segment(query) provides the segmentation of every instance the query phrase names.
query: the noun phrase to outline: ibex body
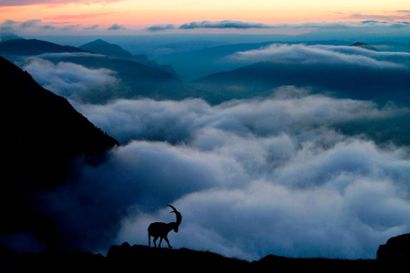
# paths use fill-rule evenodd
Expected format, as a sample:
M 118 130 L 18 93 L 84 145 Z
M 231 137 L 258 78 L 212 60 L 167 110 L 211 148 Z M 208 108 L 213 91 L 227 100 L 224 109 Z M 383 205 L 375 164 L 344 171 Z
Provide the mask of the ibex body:
M 151 246 L 151 237 L 153 237 L 153 242 L 155 247 L 158 247 L 157 246 L 156 242 L 158 238 L 160 238 L 159 247 L 161 247 L 162 239 L 163 241 L 164 238 L 167 243 L 169 248 L 172 248 L 167 237 L 168 233 L 172 230 L 174 230 L 174 232 L 178 232 L 179 226 L 182 220 L 182 217 L 179 211 L 175 210 L 177 209 L 171 205 L 167 205 L 170 207 L 174 210 L 169 213 L 175 213 L 176 217 L 176 222 L 165 223 L 161 222 L 155 222 L 150 224 L 148 228 L 148 234 L 149 246 Z

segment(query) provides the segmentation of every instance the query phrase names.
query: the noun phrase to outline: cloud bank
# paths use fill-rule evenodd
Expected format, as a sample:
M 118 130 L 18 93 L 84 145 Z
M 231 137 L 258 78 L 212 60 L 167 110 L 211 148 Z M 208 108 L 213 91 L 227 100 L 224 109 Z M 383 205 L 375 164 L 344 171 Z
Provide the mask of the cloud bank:
M 338 99 L 309 94 L 303 90 L 289 88 L 278 91 L 272 98 L 232 101 L 214 107 L 201 100 L 167 101 L 141 100 L 122 100 L 104 105 L 76 105 L 94 124 L 118 138 L 126 144 L 111 152 L 107 162 L 97 167 L 79 167 L 76 176 L 77 183 L 50 195 L 55 215 L 72 215 L 61 218 L 63 226 L 83 225 L 81 218 L 89 225 L 80 231 L 91 236 L 106 234 L 107 241 L 147 244 L 146 228 L 151 221 L 174 221 L 165 206 L 172 202 L 182 213 L 184 218 L 179 234 L 170 234 L 170 239 L 174 246 L 216 251 L 225 255 L 251 259 L 255 259 L 271 253 L 296 257 L 320 256 L 346 258 L 373 258 L 378 245 L 391 236 L 410 230 L 410 204 L 408 200 L 410 163 L 406 149 L 397 147 L 381 148 L 368 139 L 343 135 L 331 126 L 340 122 L 363 120 L 372 122 L 396 115 L 398 109 L 391 108 L 381 109 L 369 102 Z M 90 196 L 94 197 L 85 207 L 80 204 Z
M 333 63 L 380 68 L 406 68 L 402 63 L 410 63 L 410 53 L 404 52 L 382 52 L 351 46 L 314 45 L 294 44 L 272 44 L 272 45 L 259 49 L 240 52 L 233 54 L 229 58 L 250 63 L 267 61 L 271 62 L 290 63 Z
M 65 62 L 59 62 L 55 64 L 47 60 L 35 57 L 29 59 L 27 64 L 24 66 L 24 70 L 28 71 L 33 77 L 37 81 L 45 88 L 69 99 L 82 102 L 86 101 L 89 102 L 105 100 L 106 99 L 111 98 L 117 87 L 118 81 L 114 72 L 108 69 L 91 69 L 77 64 Z

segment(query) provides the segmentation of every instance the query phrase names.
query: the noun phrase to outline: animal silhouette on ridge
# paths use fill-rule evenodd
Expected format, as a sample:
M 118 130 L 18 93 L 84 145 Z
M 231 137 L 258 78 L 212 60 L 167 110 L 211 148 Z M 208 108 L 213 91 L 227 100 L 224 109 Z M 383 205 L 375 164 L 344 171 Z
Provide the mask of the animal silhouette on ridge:
M 157 222 L 151 223 L 148 227 L 148 234 L 149 248 L 151 245 L 151 237 L 153 237 L 153 242 L 156 249 L 157 245 L 156 242 L 159 237 L 160 239 L 159 244 L 159 248 L 161 248 L 161 243 L 164 238 L 167 243 L 169 248 L 172 248 L 167 237 L 168 233 L 172 230 L 174 230 L 174 232 L 178 232 L 179 226 L 180 225 L 182 220 L 182 216 L 180 212 L 174 207 L 171 205 L 167 205 L 173 210 L 169 213 L 175 213 L 176 218 L 176 222 L 165 223 L 163 222 Z

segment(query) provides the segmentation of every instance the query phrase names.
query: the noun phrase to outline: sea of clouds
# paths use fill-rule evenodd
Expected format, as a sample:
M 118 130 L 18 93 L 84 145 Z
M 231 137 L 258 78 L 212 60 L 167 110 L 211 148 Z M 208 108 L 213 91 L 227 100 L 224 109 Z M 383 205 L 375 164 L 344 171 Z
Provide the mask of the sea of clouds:
M 70 178 L 72 182 L 44 197 L 50 214 L 59 219 L 70 240 L 81 242 L 85 248 L 96 248 L 104 252 L 111 243 L 148 244 L 147 229 L 150 222 L 159 221 L 169 222 L 175 220 L 166 205 L 172 203 L 182 214 L 183 220 L 178 234 L 171 232 L 169 238 L 173 246 L 215 251 L 224 255 L 252 260 L 271 254 L 295 257 L 374 258 L 378 246 L 392 236 L 410 231 L 410 185 L 409 181 L 410 165 L 408 146 L 380 145 L 364 135 L 347 135 L 338 130 L 338 125 L 358 122 L 373 123 L 400 116 L 408 110 L 392 106 L 382 107 L 370 101 L 337 98 L 311 93 L 307 89 L 290 86 L 274 89 L 271 96 L 228 101 L 214 106 L 201 99 L 188 98 L 180 101 L 143 99 L 121 99 L 102 104 L 83 103 L 83 97 L 115 89 L 118 83 L 115 72 L 107 69 L 94 69 L 70 63 L 54 63 L 34 57 L 28 61 L 25 67 L 44 86 L 68 98 L 74 107 L 98 127 L 118 140 L 122 145 L 109 152 L 106 162 L 96 166 L 78 164 Z M 405 53 L 386 53 L 340 46 L 273 45 L 262 49 L 237 53 L 229 58 L 242 62 L 273 60 L 280 63 L 317 62 L 322 64 L 337 63 L 398 71 L 407 70 L 409 56 Z
M 372 122 L 398 115 L 403 110 L 392 107 L 381 108 L 371 102 L 333 98 L 322 95 L 311 95 L 307 90 L 284 86 L 274 91 L 271 97 L 230 101 L 213 107 L 201 99 L 188 99 L 180 101 L 132 100 L 120 100 L 104 105 L 74 103 L 75 107 L 99 127 L 119 140 L 123 144 L 111 152 L 106 162 L 98 166 L 78 166 L 76 182 L 52 194 L 50 198 L 55 214 L 63 215 L 62 220 L 70 231 L 78 228 L 104 231 L 106 242 L 147 244 L 147 226 L 154 221 L 175 221 L 166 204 L 171 203 L 181 211 L 183 219 L 179 234 L 169 233 L 173 246 L 215 251 L 224 255 L 250 259 L 255 259 L 271 254 L 299 257 L 373 258 L 378 246 L 391 236 L 407 232 L 410 228 L 409 174 L 410 166 L 407 148 L 391 146 L 381 148 L 371 140 L 360 136 L 346 136 L 334 128 L 338 123 L 365 120 Z M 101 240 L 101 233 L 95 232 L 96 240 Z M 81 203 L 89 199 L 86 206 Z

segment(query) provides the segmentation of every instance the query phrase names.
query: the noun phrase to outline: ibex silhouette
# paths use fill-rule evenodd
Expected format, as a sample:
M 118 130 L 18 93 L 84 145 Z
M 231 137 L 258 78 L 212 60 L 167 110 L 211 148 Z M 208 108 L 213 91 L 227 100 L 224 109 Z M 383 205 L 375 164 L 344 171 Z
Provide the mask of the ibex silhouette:
M 165 223 L 161 222 L 155 222 L 150 224 L 148 228 L 148 234 L 149 248 L 151 245 L 151 235 L 153 238 L 153 242 L 155 247 L 157 247 L 156 242 L 158 238 L 160 238 L 159 247 L 160 249 L 163 238 L 167 243 L 169 248 L 172 248 L 167 237 L 168 233 L 172 230 L 174 230 L 174 232 L 178 232 L 179 226 L 180 225 L 182 220 L 182 216 L 180 212 L 174 207 L 171 205 L 167 205 L 174 210 L 169 213 L 175 213 L 176 218 L 176 222 Z

